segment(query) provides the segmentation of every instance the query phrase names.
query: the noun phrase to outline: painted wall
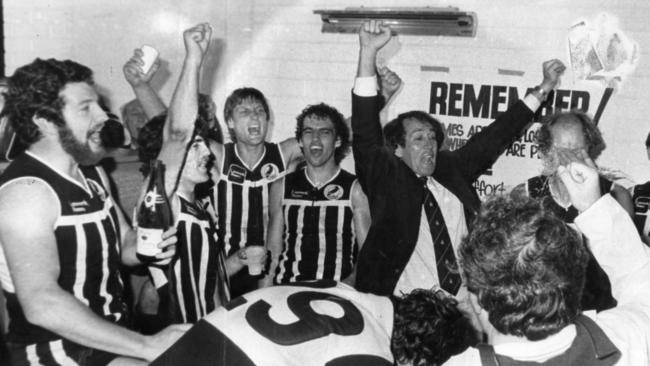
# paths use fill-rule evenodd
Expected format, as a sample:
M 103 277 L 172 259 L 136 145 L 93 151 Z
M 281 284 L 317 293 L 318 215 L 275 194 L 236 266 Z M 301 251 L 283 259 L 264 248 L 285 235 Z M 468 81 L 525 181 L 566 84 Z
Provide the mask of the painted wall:
M 490 86 L 491 96 L 507 98 L 496 107 L 505 110 L 509 90 L 516 90 L 519 96 L 541 81 L 541 62 L 546 59 L 559 58 L 568 64 L 568 28 L 579 18 L 593 19 L 602 12 L 618 19 L 618 28 L 638 45 L 640 59 L 635 70 L 616 86 L 600 117 L 600 127 L 609 146 L 598 161 L 603 166 L 620 169 L 636 182 L 650 180 L 650 165 L 645 152 L 644 141 L 649 129 L 650 104 L 646 99 L 650 78 L 650 66 L 645 62 L 644 51 L 650 49 L 650 3 L 641 0 L 607 1 L 602 0 L 496 1 L 458 0 L 448 3 L 414 0 L 407 2 L 364 0 L 331 1 L 267 0 L 213 0 L 209 1 L 171 0 L 116 1 L 84 0 L 64 1 L 4 0 L 5 16 L 7 73 L 37 56 L 75 59 L 95 69 L 98 84 L 107 90 L 115 110 L 133 97 L 121 73 L 121 66 L 130 57 L 132 49 L 146 43 L 159 49 L 166 66 L 155 82 L 165 100 L 170 98 L 183 55 L 181 30 L 195 23 L 206 20 L 213 24 L 215 40 L 211 48 L 210 67 L 204 74 L 203 90 L 210 90 L 220 109 L 228 92 L 239 86 L 250 85 L 261 89 L 269 98 L 273 112 L 274 130 L 270 140 L 278 141 L 293 135 L 295 117 L 305 105 L 323 101 L 337 107 L 346 115 L 350 110 L 350 90 L 355 71 L 358 46 L 357 36 L 348 34 L 322 34 L 320 18 L 311 12 L 315 9 L 354 6 L 454 6 L 477 13 L 479 23 L 476 38 L 397 36 L 380 55 L 380 61 L 399 73 L 406 83 L 389 111 L 389 117 L 410 109 L 430 109 L 432 81 L 464 90 L 471 85 L 477 93 L 482 85 Z M 539 159 L 529 157 L 535 144 L 529 137 L 497 163 L 491 177 L 484 177 L 485 187 L 510 186 L 540 171 Z M 575 80 L 576 74 L 569 69 L 562 81 L 559 104 L 569 104 L 573 95 L 589 95 L 589 113 L 594 114 L 601 102 L 606 85 L 596 81 Z M 454 116 L 448 112 L 435 114 L 450 129 L 453 144 L 461 144 L 473 127 L 489 124 L 489 118 Z M 505 94 L 499 94 L 499 87 L 505 87 Z

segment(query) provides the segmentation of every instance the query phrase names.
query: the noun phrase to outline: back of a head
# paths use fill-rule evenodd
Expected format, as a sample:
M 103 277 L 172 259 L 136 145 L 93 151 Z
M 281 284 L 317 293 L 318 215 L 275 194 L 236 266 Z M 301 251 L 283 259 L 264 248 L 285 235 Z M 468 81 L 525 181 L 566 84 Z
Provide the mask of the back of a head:
M 533 199 L 519 195 L 493 197 L 485 203 L 474 220 L 469 234 L 460 247 L 460 263 L 469 291 L 477 296 L 479 304 L 489 315 L 489 320 L 499 333 L 523 337 L 533 341 L 543 339 L 558 332 L 573 321 L 580 312 L 580 302 L 584 285 L 587 251 L 578 233 Z
M 462 352 L 470 346 L 476 344 L 475 333 L 469 321 L 458 309 L 456 300 L 440 291 L 435 292 L 431 290 L 417 289 L 399 298 L 393 296 L 394 316 L 393 332 L 391 340 L 391 350 L 398 364 L 410 364 L 415 366 L 428 365 L 441 365 L 451 357 Z
M 54 59 L 36 59 L 31 63 L 17 69 L 12 76 L 8 78 L 8 88 L 5 94 L 5 104 L 2 114 L 8 118 L 13 127 L 20 144 L 26 147 L 39 140 L 41 136 L 39 129 L 34 123 L 32 119 L 35 115 L 48 120 L 60 126 L 65 124 L 62 114 L 63 102 L 60 97 L 60 93 L 68 83 L 80 82 L 93 83 L 91 70 L 87 67 L 73 61 L 67 60 L 62 61 Z

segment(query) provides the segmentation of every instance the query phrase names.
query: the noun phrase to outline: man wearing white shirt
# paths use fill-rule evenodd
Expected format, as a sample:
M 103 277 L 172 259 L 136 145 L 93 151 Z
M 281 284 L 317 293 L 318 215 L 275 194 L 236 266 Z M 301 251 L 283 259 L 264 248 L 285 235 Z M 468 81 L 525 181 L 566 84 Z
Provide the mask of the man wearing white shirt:
M 488 335 L 489 345 L 480 345 L 450 359 L 445 365 L 520 365 L 534 363 L 538 365 L 649 365 L 650 358 L 650 254 L 641 241 L 628 214 L 609 194 L 601 197 L 597 169 L 583 150 L 582 157 L 558 169 L 558 174 L 567 188 L 573 205 L 581 212 L 574 222 L 587 239 L 592 252 L 611 280 L 613 293 L 618 302 L 618 307 L 598 313 L 580 310 L 580 300 L 584 284 L 587 248 L 578 233 L 537 202 L 521 196 L 500 197 L 485 204 L 474 225 L 467 240 L 459 248 L 461 266 L 470 294 L 470 301 Z
M 352 108 L 353 149 L 357 176 L 368 197 L 371 212 L 372 222 L 357 264 L 356 289 L 383 295 L 407 293 L 416 288 L 440 287 L 463 302 L 468 295 L 456 270 L 455 250 L 468 229 L 468 224 L 481 204 L 472 184 L 498 157 L 532 120 L 534 114 L 544 97 L 557 83 L 565 67 L 559 60 L 544 62 L 544 81 L 522 100 L 514 104 L 491 124 L 475 135 L 462 147 L 455 151 L 438 151 L 445 137 L 441 124 L 425 111 L 412 111 L 401 114 L 387 125 L 382 136 L 379 115 L 380 100 L 377 96 L 375 69 L 376 54 L 391 38 L 390 29 L 375 21 L 368 21 L 361 27 L 359 65 L 353 93 Z

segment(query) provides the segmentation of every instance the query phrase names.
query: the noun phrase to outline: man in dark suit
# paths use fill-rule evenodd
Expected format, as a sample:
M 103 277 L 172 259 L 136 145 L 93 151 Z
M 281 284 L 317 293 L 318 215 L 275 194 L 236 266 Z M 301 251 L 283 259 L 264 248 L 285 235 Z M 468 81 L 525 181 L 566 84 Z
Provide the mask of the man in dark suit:
M 386 126 L 386 140 L 395 144 L 394 150 L 384 143 L 378 113 L 380 106 L 376 88 L 375 71 L 376 54 L 391 38 L 390 29 L 377 20 L 363 23 L 360 32 L 360 55 L 352 102 L 353 149 L 357 174 L 368 196 L 372 220 L 368 235 L 358 261 L 356 285 L 357 290 L 384 295 L 406 293 L 416 288 L 439 287 L 463 301 L 467 294 L 456 269 L 455 249 L 467 232 L 467 225 L 481 204 L 472 184 L 498 157 L 532 120 L 535 111 L 557 83 L 565 67 L 558 59 L 543 63 L 544 81 L 521 101 L 514 104 L 491 124 L 475 135 L 461 148 L 455 151 L 438 151 L 445 136 L 440 123 L 426 112 L 414 111 L 402 114 Z

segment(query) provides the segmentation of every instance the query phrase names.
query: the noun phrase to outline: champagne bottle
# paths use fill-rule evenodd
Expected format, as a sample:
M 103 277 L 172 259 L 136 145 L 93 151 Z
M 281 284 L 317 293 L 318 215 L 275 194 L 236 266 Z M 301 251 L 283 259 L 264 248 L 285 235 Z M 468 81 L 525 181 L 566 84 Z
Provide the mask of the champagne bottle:
M 137 242 L 136 255 L 141 262 L 145 263 L 149 263 L 156 260 L 156 255 L 163 251 L 157 246 L 162 240 L 162 234 L 169 228 L 172 223 L 170 204 L 164 186 L 164 174 L 165 166 L 160 160 L 156 160 L 151 163 L 150 178 L 146 193 L 143 202 L 140 204 L 137 216 Z

